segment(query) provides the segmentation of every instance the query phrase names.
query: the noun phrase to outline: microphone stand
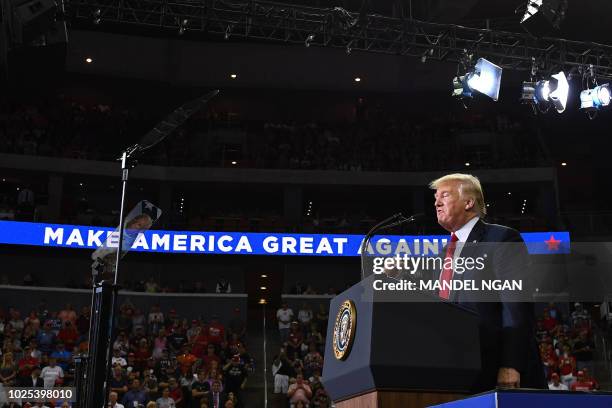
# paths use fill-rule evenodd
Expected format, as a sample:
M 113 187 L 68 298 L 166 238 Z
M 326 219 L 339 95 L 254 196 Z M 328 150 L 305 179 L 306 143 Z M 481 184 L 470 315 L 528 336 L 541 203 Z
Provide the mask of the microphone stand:
M 366 275 L 365 266 L 365 260 L 366 252 L 371 240 L 375 234 L 381 231 L 414 221 L 423 214 L 415 214 L 407 218 L 401 213 L 397 213 L 383 220 L 372 227 L 365 236 L 360 248 L 361 256 L 361 280 L 365 279 Z

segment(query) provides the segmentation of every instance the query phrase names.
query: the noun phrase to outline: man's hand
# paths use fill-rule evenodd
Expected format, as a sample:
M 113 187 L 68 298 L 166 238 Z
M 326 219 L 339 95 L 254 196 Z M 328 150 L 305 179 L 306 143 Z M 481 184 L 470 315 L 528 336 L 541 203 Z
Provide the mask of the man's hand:
M 498 387 L 507 388 L 520 388 L 520 374 L 517 370 L 513 368 L 501 367 L 498 372 L 497 383 Z

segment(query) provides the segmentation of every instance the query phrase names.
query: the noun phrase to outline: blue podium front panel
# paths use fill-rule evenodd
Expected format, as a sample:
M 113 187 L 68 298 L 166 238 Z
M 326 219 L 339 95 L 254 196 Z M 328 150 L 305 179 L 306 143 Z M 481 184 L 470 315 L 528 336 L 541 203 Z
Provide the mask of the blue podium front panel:
M 586 407 L 591 408 L 607 408 L 612 407 L 612 393 L 591 393 L 535 390 L 533 391 L 518 391 L 505 391 L 491 392 L 475 396 L 461 400 L 432 406 L 432 408 L 527 408 L 543 407 L 564 408 Z

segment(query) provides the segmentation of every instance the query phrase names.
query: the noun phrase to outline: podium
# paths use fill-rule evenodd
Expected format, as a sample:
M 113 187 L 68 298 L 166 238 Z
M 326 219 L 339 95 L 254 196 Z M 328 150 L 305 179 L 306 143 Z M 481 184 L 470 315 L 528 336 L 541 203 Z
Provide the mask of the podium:
M 395 297 L 373 290 L 374 281 L 384 279 L 377 275 L 372 275 L 331 299 L 323 372 L 322 378 L 325 388 L 338 408 L 366 407 L 371 408 L 396 406 L 407 407 L 423 407 L 465 398 L 478 380 L 481 365 L 478 317 L 470 311 L 453 304 L 432 299 L 426 302 L 407 301 L 408 293 L 398 293 Z
M 554 391 L 534 390 L 513 390 L 493 391 L 478 395 L 458 401 L 436 405 L 432 408 L 489 408 L 540 407 L 571 408 L 580 407 L 597 408 L 612 407 L 612 393 L 600 392 L 591 392 L 587 393 L 581 392 Z

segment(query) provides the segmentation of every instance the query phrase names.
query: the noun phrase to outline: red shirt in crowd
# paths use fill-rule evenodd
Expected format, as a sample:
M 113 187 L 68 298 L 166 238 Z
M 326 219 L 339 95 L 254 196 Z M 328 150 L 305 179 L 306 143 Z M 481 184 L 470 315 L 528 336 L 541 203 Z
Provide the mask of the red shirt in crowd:
M 575 382 L 571 384 L 571 391 L 590 391 L 594 389 L 594 385 L 592 381 L 582 379 L 584 380 L 580 381 L 575 381 Z
M 29 356 L 26 357 L 21 359 L 18 364 L 19 368 L 19 375 L 22 377 L 29 377 L 33 371 L 33 367 L 38 366 L 40 361 L 36 358 Z
M 562 356 L 559 361 L 559 367 L 560 375 L 563 375 L 561 376 L 572 374 L 576 365 L 576 362 L 575 357 L 571 356 Z
M 192 348 L 192 352 L 196 357 L 201 358 L 203 357 L 206 351 L 208 344 L 208 337 L 206 333 L 202 330 L 194 339 Z
M 550 332 L 556 327 L 557 323 L 556 319 L 552 318 L 553 317 L 549 317 L 542 320 L 542 324 L 545 330 L 546 330 L 549 332 Z
M 224 337 L 224 328 L 222 324 L 218 322 L 213 322 L 209 325 L 208 330 L 208 341 L 211 343 L 215 344 L 219 344 L 223 341 Z

